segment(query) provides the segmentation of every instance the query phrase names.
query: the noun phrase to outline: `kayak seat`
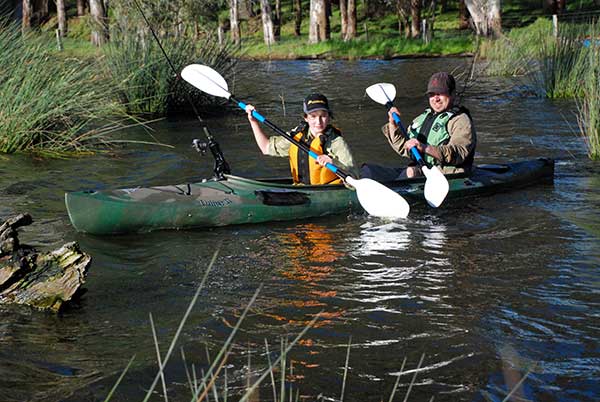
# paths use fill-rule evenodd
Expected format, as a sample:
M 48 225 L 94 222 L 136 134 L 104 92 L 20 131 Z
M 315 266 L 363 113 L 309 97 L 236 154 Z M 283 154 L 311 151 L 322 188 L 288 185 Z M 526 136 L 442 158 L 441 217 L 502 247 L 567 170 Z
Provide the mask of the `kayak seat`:
M 295 191 L 284 191 L 262 190 L 256 190 L 255 193 L 257 197 L 263 204 L 273 206 L 288 206 L 310 204 L 310 199 L 306 193 Z

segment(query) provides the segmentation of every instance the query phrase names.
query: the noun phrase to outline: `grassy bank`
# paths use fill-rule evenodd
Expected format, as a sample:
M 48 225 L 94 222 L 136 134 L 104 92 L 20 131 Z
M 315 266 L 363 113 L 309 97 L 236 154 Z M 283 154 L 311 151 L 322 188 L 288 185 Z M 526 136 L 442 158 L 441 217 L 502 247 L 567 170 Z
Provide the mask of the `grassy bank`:
M 314 44 L 308 44 L 309 19 L 306 14 L 302 23 L 300 36 L 294 36 L 294 21 L 290 18 L 282 22 L 280 39 L 272 46 L 265 45 L 260 17 L 242 21 L 242 41 L 240 51 L 240 58 L 261 59 L 328 58 L 333 59 L 387 58 L 425 56 L 455 55 L 472 53 L 475 48 L 475 38 L 469 30 L 458 30 L 458 10 L 450 10 L 445 13 L 436 15 L 433 34 L 431 40 L 427 42 L 420 38 L 416 39 L 405 38 L 398 30 L 398 20 L 392 12 L 375 20 L 364 18 L 364 3 L 358 3 L 357 37 L 351 41 L 344 41 L 341 36 L 341 25 L 339 9 L 334 7 L 330 18 L 331 36 L 329 40 Z M 282 5 L 282 15 L 293 15 L 287 3 Z M 431 21 L 432 16 L 427 12 L 422 15 Z

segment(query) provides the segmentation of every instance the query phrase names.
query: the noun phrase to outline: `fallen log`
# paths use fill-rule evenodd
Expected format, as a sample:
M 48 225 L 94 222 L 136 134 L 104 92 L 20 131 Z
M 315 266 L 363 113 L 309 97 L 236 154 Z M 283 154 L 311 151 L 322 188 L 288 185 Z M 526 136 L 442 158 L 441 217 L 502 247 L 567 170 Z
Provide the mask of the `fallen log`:
M 18 237 L 17 228 L 32 224 L 32 217 L 28 214 L 22 214 L 8 218 L 5 222 L 0 221 L 0 303 L 15 303 L 28 305 L 39 309 L 57 312 L 74 297 L 85 281 L 88 268 L 91 262 L 91 257 L 81 251 L 76 242 L 70 242 L 53 251 L 45 253 L 38 253 L 33 247 L 20 244 Z

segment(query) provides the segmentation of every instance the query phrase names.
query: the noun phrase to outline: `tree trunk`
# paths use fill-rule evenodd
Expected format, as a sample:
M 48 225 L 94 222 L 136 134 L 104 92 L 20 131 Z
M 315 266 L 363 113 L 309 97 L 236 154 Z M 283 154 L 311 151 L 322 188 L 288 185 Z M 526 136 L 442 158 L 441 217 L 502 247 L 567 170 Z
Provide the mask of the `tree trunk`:
M 408 15 L 409 17 L 409 10 L 407 9 L 408 3 L 406 0 L 397 0 L 396 5 L 397 14 L 398 20 L 398 29 L 399 35 L 405 38 L 410 38 L 410 25 Z
M 22 3 L 22 32 L 24 33 L 31 29 L 31 22 L 33 11 L 33 4 L 32 0 L 23 0 Z
M 357 19 L 356 0 L 347 0 L 347 12 L 348 20 L 346 29 L 346 33 L 345 40 L 347 41 L 352 40 L 356 38 L 357 28 Z
M 310 0 L 310 15 L 309 38 L 309 43 L 314 44 L 326 40 L 326 22 L 327 18 L 326 11 L 326 0 Z
M 497 38 L 502 34 L 501 4 L 501 0 L 489 0 L 489 8 L 487 16 L 488 23 L 489 29 L 489 34 Z
M 240 0 L 243 2 L 242 6 L 246 11 L 247 17 L 252 18 L 256 16 L 256 13 L 254 12 L 253 5 L 253 0 Z M 238 21 L 239 19 L 239 2 L 238 0 Z
M 85 15 L 85 0 L 77 0 L 77 16 L 80 17 L 84 15 Z
M 61 37 L 65 37 L 67 33 L 67 23 L 65 5 L 65 0 L 56 0 L 57 14 L 58 24 L 58 28 L 59 34 Z
M 271 17 L 271 8 L 268 0 L 261 0 L 261 12 L 263 28 L 263 33 L 264 41 L 267 46 L 272 46 L 275 42 L 273 24 Z
M 275 10 L 273 23 L 274 27 L 274 33 L 275 41 L 276 41 L 280 38 L 281 32 L 281 0 L 275 0 Z
M 464 0 L 460 0 L 459 3 L 459 28 L 460 30 L 464 30 L 469 28 L 469 14 Z
M 330 19 L 332 12 L 331 0 L 325 0 L 325 17 L 323 21 L 325 25 L 325 31 L 324 36 L 327 41 L 331 38 L 331 34 Z
M 92 23 L 91 40 L 92 44 L 96 46 L 100 46 L 108 42 L 108 28 L 107 24 L 106 11 L 104 8 L 104 4 L 102 0 L 90 0 L 90 15 Z
M 421 0 L 411 0 L 411 34 L 412 38 L 418 38 L 421 33 Z
M 37 22 L 39 23 L 43 21 L 46 21 L 49 17 L 49 0 L 40 0 L 39 4 L 39 8 L 37 13 L 38 15 Z
M 296 36 L 300 36 L 301 32 L 302 14 L 302 5 L 301 0 L 294 0 L 295 18 L 295 22 L 294 35 Z
M 497 36 L 501 34 L 501 0 L 465 0 L 465 4 L 472 19 L 476 34 L 480 36 L 489 36 L 493 35 Z
M 241 41 L 241 35 L 239 23 L 238 4 L 238 0 L 230 0 L 230 20 L 231 36 L 232 42 L 236 44 L 236 45 L 240 45 Z
M 346 35 L 347 28 L 348 22 L 347 5 L 346 0 L 339 0 L 340 18 L 341 28 L 341 32 L 340 34 L 342 39 L 345 39 Z

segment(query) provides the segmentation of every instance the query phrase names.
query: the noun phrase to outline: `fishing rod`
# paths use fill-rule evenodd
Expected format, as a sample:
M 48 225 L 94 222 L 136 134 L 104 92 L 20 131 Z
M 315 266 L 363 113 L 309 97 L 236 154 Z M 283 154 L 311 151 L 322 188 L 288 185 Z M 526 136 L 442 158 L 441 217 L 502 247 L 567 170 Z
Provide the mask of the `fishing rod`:
M 183 93 L 190 104 L 196 116 L 199 121 L 208 141 L 207 143 L 202 143 L 195 138 L 192 145 L 195 150 L 203 155 L 205 154 L 207 148 L 210 150 L 215 160 L 215 165 L 213 170 L 216 180 L 220 180 L 224 179 L 224 174 L 230 174 L 231 170 L 229 165 L 225 159 L 219 145 L 212 134 L 210 132 L 206 123 L 202 118 L 200 114 L 187 91 Z M 142 9 L 138 1 L 139 0 L 133 0 L 133 1 L 143 18 L 151 32 L 162 53 L 166 59 L 170 67 L 175 74 L 178 81 L 181 79 L 181 75 L 177 70 L 163 47 L 157 35 Z

